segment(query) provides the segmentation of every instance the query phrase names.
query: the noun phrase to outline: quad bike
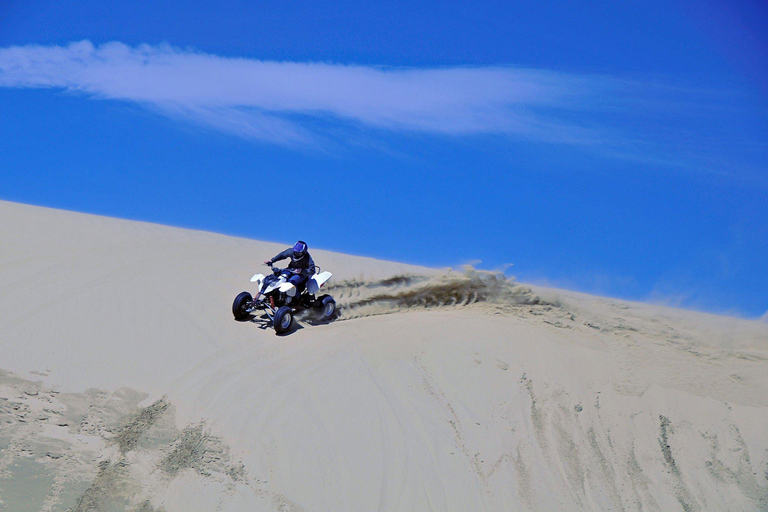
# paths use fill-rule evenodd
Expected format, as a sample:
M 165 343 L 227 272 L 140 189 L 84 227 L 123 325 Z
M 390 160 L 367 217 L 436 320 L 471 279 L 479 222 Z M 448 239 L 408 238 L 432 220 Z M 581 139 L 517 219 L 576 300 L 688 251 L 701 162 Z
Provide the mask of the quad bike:
M 317 272 L 309 278 L 305 284 L 304 289 L 299 292 L 294 284 L 287 281 L 294 273 L 289 269 L 282 269 L 270 265 L 272 273 L 268 275 L 257 273 L 249 280 L 259 288 L 255 297 L 245 291 L 240 293 L 234 300 L 232 310 L 235 319 L 241 321 L 247 320 L 254 311 L 264 310 L 277 334 L 282 334 L 291 330 L 295 312 L 310 309 L 314 310 L 320 322 L 332 320 L 336 312 L 336 302 L 330 295 L 322 295 L 315 297 L 321 288 L 333 275 L 327 271 L 323 272 L 317 267 Z

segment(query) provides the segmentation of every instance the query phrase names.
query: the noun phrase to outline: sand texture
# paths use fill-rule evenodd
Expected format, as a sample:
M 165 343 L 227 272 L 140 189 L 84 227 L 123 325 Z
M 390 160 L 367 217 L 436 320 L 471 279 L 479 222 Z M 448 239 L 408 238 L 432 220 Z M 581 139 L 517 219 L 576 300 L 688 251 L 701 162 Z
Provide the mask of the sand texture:
M 488 271 L 429 269 L 312 249 L 315 262 L 335 274 L 327 288 L 340 305 L 340 317 L 326 325 L 304 316 L 290 335 L 278 336 L 258 317 L 239 323 L 231 317 L 232 299 L 242 290 L 254 291 L 247 280 L 284 245 L 2 202 L 0 206 L 0 511 L 502 511 L 598 510 L 768 511 L 768 324 L 523 285 Z

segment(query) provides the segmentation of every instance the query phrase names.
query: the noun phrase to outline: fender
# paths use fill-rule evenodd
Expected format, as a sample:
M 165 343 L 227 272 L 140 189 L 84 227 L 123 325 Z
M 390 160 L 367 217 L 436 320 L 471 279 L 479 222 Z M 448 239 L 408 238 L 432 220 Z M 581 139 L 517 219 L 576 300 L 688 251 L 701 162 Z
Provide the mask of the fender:
M 258 283 L 257 284 L 260 289 L 263 282 L 265 276 L 260 273 L 256 273 L 258 274 L 255 274 L 251 277 L 250 282 L 254 283 Z
M 295 285 L 289 282 L 284 282 L 286 283 L 281 284 L 278 291 L 286 293 L 287 295 L 291 297 L 295 296 L 297 290 Z
M 316 294 L 323 285 L 332 277 L 332 272 L 325 271 L 318 274 L 314 274 L 307 282 L 307 292 L 311 295 Z

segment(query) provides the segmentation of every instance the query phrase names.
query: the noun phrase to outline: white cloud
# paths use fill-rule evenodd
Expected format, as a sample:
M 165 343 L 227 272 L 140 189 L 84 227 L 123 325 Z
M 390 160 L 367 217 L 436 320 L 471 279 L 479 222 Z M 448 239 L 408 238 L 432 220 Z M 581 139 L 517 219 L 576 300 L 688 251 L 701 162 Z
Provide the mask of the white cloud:
M 96 46 L 87 40 L 63 46 L 32 45 L 0 48 L 0 87 L 29 88 L 56 88 L 93 97 L 134 102 L 173 118 L 191 122 L 250 139 L 285 145 L 322 147 L 331 126 L 362 127 L 378 130 L 456 135 L 488 133 L 504 134 L 534 140 L 596 149 L 606 156 L 680 165 L 670 153 L 648 151 L 648 144 L 669 144 L 656 132 L 626 136 L 621 125 L 626 115 L 645 115 L 656 106 L 662 111 L 679 98 L 690 98 L 689 91 L 674 91 L 610 77 L 507 67 L 396 68 L 320 63 L 275 62 L 217 56 L 165 45 L 132 47 L 116 41 Z
M 245 137 L 286 144 L 305 143 L 317 135 L 296 117 L 337 120 L 380 129 L 451 134 L 502 133 L 517 134 L 554 142 L 589 143 L 598 139 L 594 131 L 568 123 L 551 112 L 561 109 L 584 108 L 597 88 L 604 88 L 606 81 L 536 70 L 495 67 L 469 68 L 400 69 L 319 63 L 274 62 L 216 56 L 163 45 L 132 47 L 116 42 L 95 46 L 87 40 L 63 46 L 42 46 L 32 45 L 0 49 L 0 86 L 22 88 L 59 88 L 92 96 L 136 102 L 159 110 L 170 116 L 184 118 Z

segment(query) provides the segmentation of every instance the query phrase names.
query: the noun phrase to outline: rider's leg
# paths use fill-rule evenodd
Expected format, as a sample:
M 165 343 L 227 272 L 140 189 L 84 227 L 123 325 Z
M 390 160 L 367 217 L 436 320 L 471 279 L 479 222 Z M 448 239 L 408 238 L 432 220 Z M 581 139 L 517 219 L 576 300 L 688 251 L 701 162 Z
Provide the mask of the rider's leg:
M 295 285 L 297 289 L 297 295 L 299 295 L 303 289 L 306 281 L 308 279 L 306 276 L 296 275 L 292 275 L 287 281 Z

